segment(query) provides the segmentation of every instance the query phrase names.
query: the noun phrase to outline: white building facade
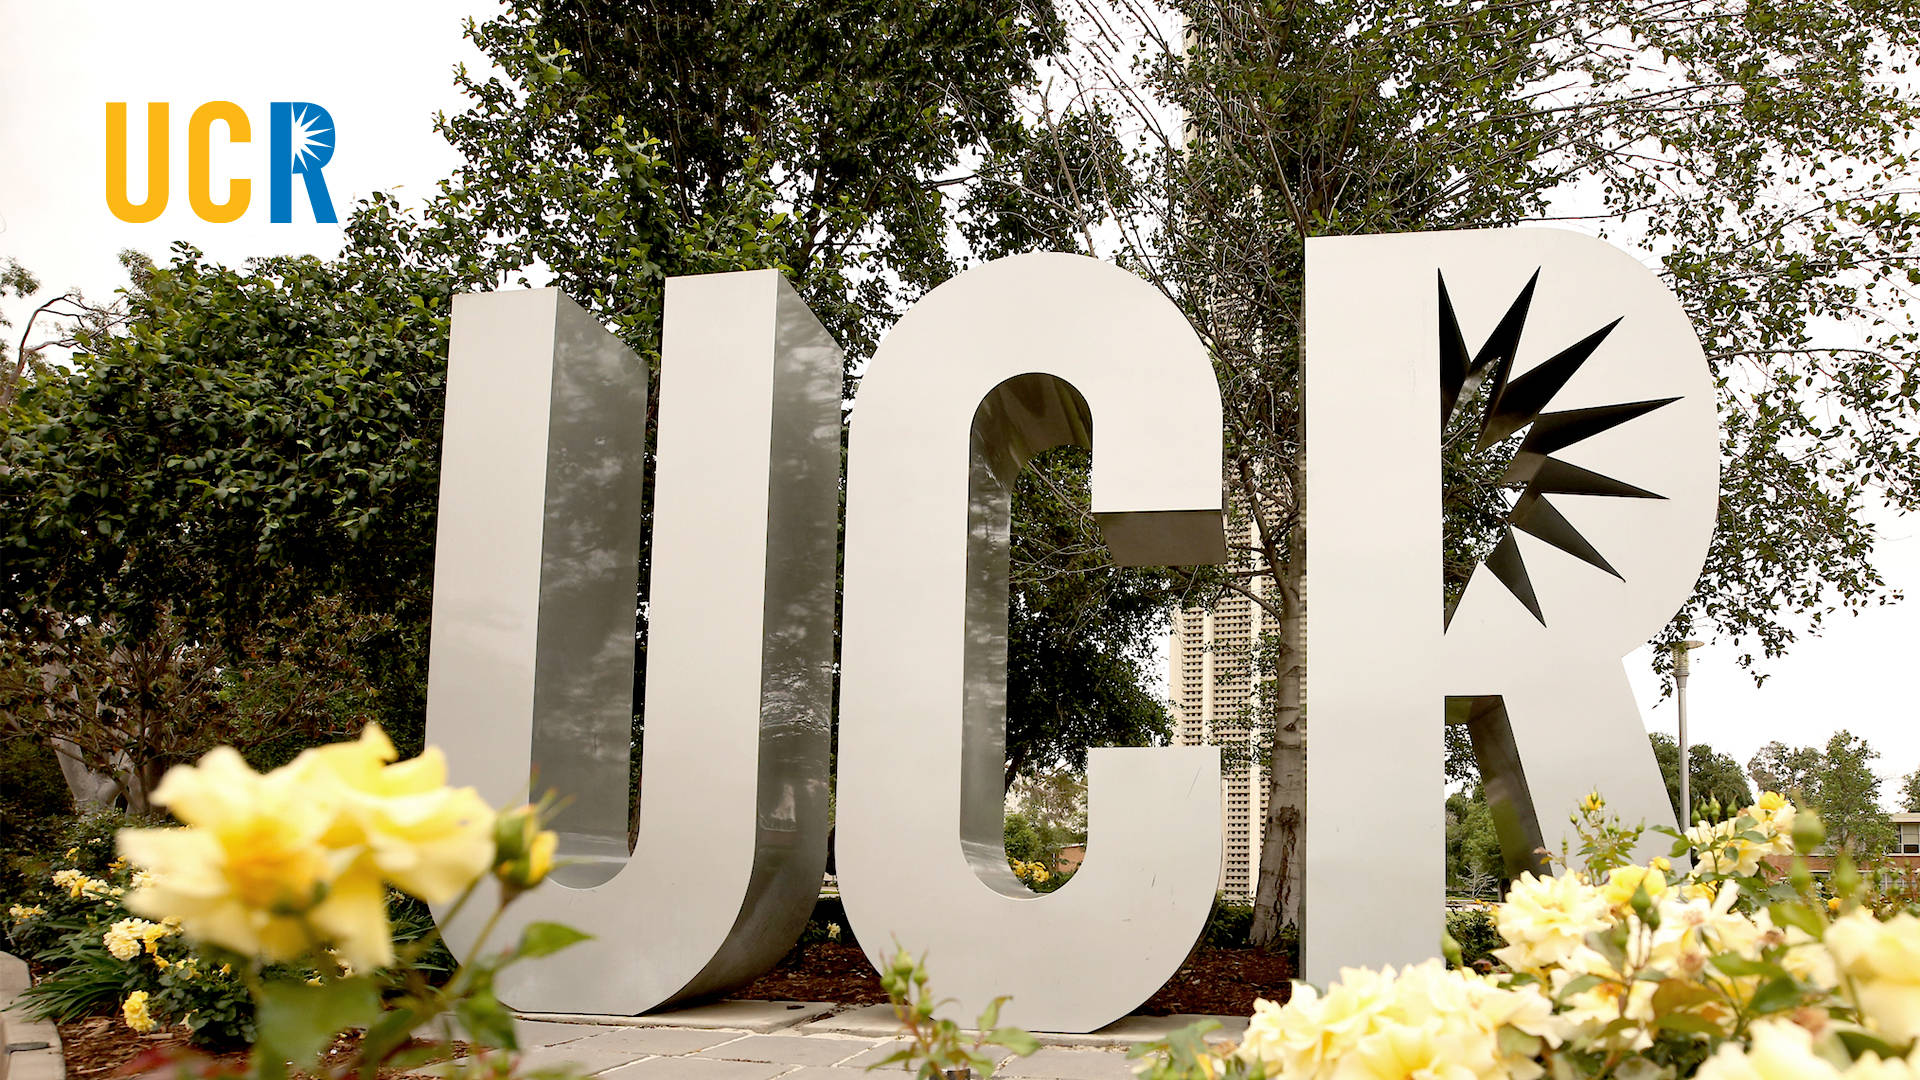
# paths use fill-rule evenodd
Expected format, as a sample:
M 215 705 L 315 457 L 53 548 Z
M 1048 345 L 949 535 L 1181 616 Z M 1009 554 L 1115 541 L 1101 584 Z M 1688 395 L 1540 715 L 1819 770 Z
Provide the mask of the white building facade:
M 1268 801 L 1268 785 L 1259 755 L 1248 751 L 1255 705 L 1254 650 L 1264 632 L 1279 630 L 1259 603 L 1238 592 L 1226 592 L 1211 609 L 1188 608 L 1175 615 L 1170 636 L 1168 682 L 1178 741 L 1183 745 L 1221 745 L 1226 751 L 1223 767 L 1223 862 L 1217 889 L 1231 899 L 1250 903 L 1255 891 Z M 1247 520 L 1231 524 L 1227 545 L 1239 561 L 1252 544 Z M 1271 579 L 1255 578 L 1253 589 L 1263 594 Z

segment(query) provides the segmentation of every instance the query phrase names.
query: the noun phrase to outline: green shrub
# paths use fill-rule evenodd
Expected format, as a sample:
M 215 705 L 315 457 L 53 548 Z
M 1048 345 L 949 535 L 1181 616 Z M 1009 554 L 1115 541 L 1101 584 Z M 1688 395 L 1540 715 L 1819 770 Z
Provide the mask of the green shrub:
M 1242 948 L 1249 945 L 1254 912 L 1252 907 L 1230 899 L 1224 894 L 1217 893 L 1201 935 L 1202 944 L 1220 948 Z
M 1471 967 L 1483 961 L 1489 964 L 1497 963 L 1491 955 L 1493 950 L 1504 947 L 1507 943 L 1498 932 L 1491 909 L 1475 907 L 1449 911 L 1446 917 L 1446 932 L 1460 945 L 1463 965 Z
M 806 945 L 832 941 L 846 945 L 857 945 L 841 901 L 838 896 L 823 896 L 818 899 L 807 924 L 801 934 L 797 944 Z
M 71 798 L 53 751 L 42 743 L 27 739 L 0 740 L 0 911 L 24 899 L 31 888 L 31 880 L 46 869 L 45 853 L 54 850 L 55 835 L 72 811 Z
M 22 995 L 28 1012 L 38 1019 L 65 1021 L 100 1015 L 116 1015 L 130 993 L 145 991 L 153 1015 L 187 1027 L 194 1044 L 215 1049 L 245 1044 L 254 1038 L 250 995 L 225 954 L 192 946 L 175 928 L 138 919 L 124 907 L 123 897 L 133 887 L 131 870 L 114 855 L 113 832 L 138 820 L 117 812 L 97 812 L 78 817 L 58 831 L 56 842 L 68 845 L 34 881 L 32 891 L 7 909 L 6 927 L 10 948 L 49 968 L 46 974 Z M 123 954 L 116 956 L 108 940 L 112 935 Z

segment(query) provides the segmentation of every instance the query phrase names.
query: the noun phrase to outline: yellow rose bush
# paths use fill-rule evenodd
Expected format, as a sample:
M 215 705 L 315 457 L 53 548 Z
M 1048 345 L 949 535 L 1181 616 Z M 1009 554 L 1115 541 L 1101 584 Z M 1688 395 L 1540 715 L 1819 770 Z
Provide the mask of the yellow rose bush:
M 421 962 L 438 941 L 436 932 L 397 944 L 389 916 L 390 890 L 458 911 L 490 876 L 499 882 L 500 908 L 543 881 L 554 864 L 557 837 L 543 826 L 549 807 L 528 805 L 498 815 L 472 789 L 448 786 L 445 758 L 435 747 L 403 762 L 381 729 L 370 725 L 357 740 L 309 749 L 281 768 L 258 773 L 233 748 L 219 747 L 192 764 L 171 768 L 150 796 L 179 826 L 120 829 L 112 880 L 67 867 L 48 880 L 53 891 L 77 903 L 95 897 L 115 906 L 78 947 L 100 952 L 128 970 L 117 1002 L 126 1026 L 141 1032 L 166 1023 L 203 1023 L 204 1002 L 174 992 L 180 986 L 228 981 L 243 988 L 251 1008 L 244 1033 L 253 1043 L 251 1076 L 280 1080 L 293 1065 L 310 1070 L 342 1030 L 365 1029 L 356 1060 L 335 1072 L 372 1078 L 377 1071 L 408 1068 L 435 1051 L 414 1039 L 414 1031 L 457 1014 L 473 1043 L 515 1049 L 513 1018 L 492 995 L 494 976 L 504 965 L 564 948 L 584 936 L 556 924 L 532 923 L 512 948 L 488 951 L 477 941 L 466 965 L 440 981 Z
M 229 966 L 225 971 L 184 936 L 178 919 L 149 920 L 126 909 L 125 899 L 139 889 L 139 874 L 121 860 L 108 861 L 112 836 L 105 826 L 119 818 L 97 815 L 80 826 L 99 833 L 100 844 L 84 843 L 69 847 L 58 865 L 43 880 L 36 903 L 10 905 L 4 926 L 10 949 L 39 961 L 49 972 L 25 993 L 26 1007 L 40 1019 L 69 1020 L 112 1012 L 134 1032 L 165 1023 L 182 1026 L 193 1044 L 217 1049 L 246 1044 L 253 1039 L 253 1009 L 247 987 Z
M 1623 827 L 1592 794 L 1574 814 L 1582 841 L 1578 854 L 1562 851 L 1557 874 L 1522 874 L 1493 915 L 1505 945 L 1492 951 L 1498 967 L 1463 969 L 1457 945 L 1443 942 L 1450 959 L 1377 971 L 1348 968 L 1324 991 L 1297 982 L 1287 1004 L 1260 1001 L 1239 1044 L 1206 1044 L 1204 1025 L 1134 1050 L 1147 1080 L 1513 1080 L 1684 1077 L 1724 1080 L 1920 1078 L 1920 921 L 1893 897 L 1874 895 L 1841 856 L 1832 901 L 1818 890 L 1805 859 L 1822 841 L 1818 818 L 1771 792 L 1729 819 L 1676 834 L 1672 857 L 1630 863 L 1644 830 Z

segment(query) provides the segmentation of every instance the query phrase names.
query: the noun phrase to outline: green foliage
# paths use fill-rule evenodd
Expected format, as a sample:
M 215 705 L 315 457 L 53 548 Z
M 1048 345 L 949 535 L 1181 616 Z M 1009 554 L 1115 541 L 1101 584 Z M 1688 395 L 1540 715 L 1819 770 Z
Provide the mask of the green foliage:
M 1448 911 L 1445 922 L 1445 932 L 1460 950 L 1460 964 L 1470 968 L 1497 963 L 1491 955 L 1493 950 L 1504 947 L 1507 943 L 1500 935 L 1491 909 L 1483 906 Z
M 1902 812 L 1920 812 L 1920 769 L 1903 777 L 1898 799 Z
M 53 688 L 15 678 L 4 721 L 16 730 L 48 729 L 75 737 L 95 771 L 112 775 L 119 754 L 134 761 L 125 796 L 137 806 L 164 766 L 220 742 L 280 742 L 269 758 L 334 736 L 375 709 L 402 743 L 418 743 L 448 300 L 460 280 L 381 258 L 259 260 L 244 271 L 219 267 L 183 245 L 166 266 L 137 266 L 124 331 L 83 333 L 70 366 L 27 384 L 1 441 L 10 468 L 0 478 L 0 628 L 11 653 L 64 674 Z
M 1449 892 L 1476 898 L 1490 898 L 1496 894 L 1505 874 L 1505 865 L 1492 813 L 1480 786 L 1476 784 L 1471 790 L 1452 794 L 1446 800 L 1447 887 Z
M 1753 804 L 1755 796 L 1740 765 L 1730 756 L 1716 752 L 1707 744 L 1695 743 L 1688 746 L 1690 794 L 1696 803 L 1716 802 L 1728 812 Z M 1660 767 L 1676 820 L 1684 825 L 1691 824 L 1692 814 L 1683 815 L 1679 803 L 1678 745 L 1675 739 L 1662 733 L 1650 733 L 1650 738 L 1656 760 Z
M 1209 1080 L 1240 1080 L 1244 1078 L 1264 1076 L 1264 1069 L 1251 1066 L 1224 1052 L 1230 1043 L 1227 1039 L 1209 1043 L 1205 1037 L 1221 1027 L 1218 1021 L 1209 1019 L 1196 1022 L 1173 1032 L 1163 1039 L 1134 1045 L 1128 1051 L 1128 1060 L 1143 1060 L 1135 1068 L 1141 1080 L 1189 1080 L 1194 1077 Z
M 1669 6 L 1620 1 L 1465 5 L 1432 2 L 1280 4 L 1222 0 L 1174 0 L 1171 16 L 1089 2 L 1052 117 L 1109 115 L 1128 154 L 1089 157 L 1074 186 L 1092 205 L 1056 199 L 1064 230 L 1096 238 L 1179 305 L 1212 351 L 1223 390 L 1228 490 L 1256 524 L 1244 578 L 1229 576 L 1282 626 L 1304 618 L 1303 251 L 1308 237 L 1501 226 L 1565 218 L 1645 255 L 1686 306 L 1715 373 L 1722 432 L 1720 520 L 1691 602 L 1660 637 L 1737 640 L 1746 665 L 1779 655 L 1834 612 L 1897 597 L 1871 564 L 1873 507 L 1920 508 L 1912 459 L 1920 449 L 1920 380 L 1910 359 L 1920 337 L 1909 292 L 1920 235 L 1920 202 L 1906 182 L 1920 91 L 1906 74 L 1920 58 L 1920 10 L 1911 0 L 1866 5 L 1830 0 L 1755 8 L 1739 0 Z M 1458 586 L 1507 515 L 1497 471 L 1450 454 L 1443 467 L 1445 545 L 1436 602 Z M 1259 726 L 1287 734 L 1274 751 L 1293 755 L 1302 739 L 1300 635 L 1272 637 L 1274 688 L 1261 690 Z M 1306 800 L 1297 761 L 1275 760 L 1271 809 L 1283 835 L 1269 837 L 1265 862 L 1297 849 Z M 1267 933 L 1296 912 L 1262 913 Z M 1031 186 L 1021 168 L 1008 166 L 1003 182 Z M 1267 902 L 1301 893 L 1291 880 Z
M 254 1013 L 247 989 L 230 964 L 238 959 L 220 950 L 195 947 L 174 931 L 160 931 L 128 958 L 117 957 L 109 950 L 106 933 L 118 923 L 132 918 L 120 899 L 133 886 L 130 870 L 113 856 L 113 833 L 119 828 L 153 822 L 113 812 L 96 812 L 77 817 L 62 830 L 61 840 L 70 846 L 54 864 L 69 875 L 62 884 L 48 871 L 36 876 L 34 891 L 9 911 L 6 924 L 10 947 L 46 969 L 22 997 L 31 1016 L 64 1021 L 118 1012 L 123 1001 L 136 992 L 148 993 L 152 1015 L 185 1024 L 194 1045 L 222 1049 L 252 1042 Z
M 455 182 L 461 210 L 483 232 L 500 236 L 511 271 L 539 260 L 571 295 L 606 311 L 621 327 L 658 328 L 644 310 L 656 301 L 657 263 L 670 266 L 681 250 L 716 249 L 747 239 L 758 245 L 757 265 L 783 265 L 820 318 L 856 359 L 864 356 L 907 299 L 952 275 L 949 198 L 983 185 L 963 167 L 968 158 L 1022 144 L 1018 93 L 1036 81 L 1036 63 L 1063 43 L 1051 3 L 988 2 L 959 13 L 939 4 L 862 1 L 830 7 L 784 0 L 547 4 L 515 0 L 502 14 L 469 30 L 474 43 L 507 74 L 505 80 L 461 76 L 474 106 L 441 126 L 469 164 Z M 688 243 L 661 247 L 651 221 L 678 220 Z M 649 143 L 651 162 L 642 181 L 622 146 Z M 744 201 L 765 206 L 745 230 L 735 225 Z M 582 190 L 613 197 L 581 203 Z
M 1217 892 L 1200 936 L 1201 943 L 1215 948 L 1245 948 L 1248 944 L 1253 915 L 1253 907 Z
M 828 942 L 854 946 L 858 943 L 839 896 L 823 896 L 817 899 L 812 913 L 798 940 L 797 945 L 807 945 Z
M 1748 763 L 1747 770 L 1760 790 L 1778 791 L 1800 803 L 1806 803 L 1816 789 L 1818 777 L 1824 765 L 1822 752 L 1816 747 L 1789 747 L 1777 741 L 1771 741 L 1760 749 Z
M 1759 787 L 1789 795 L 1797 804 L 1817 811 L 1833 847 L 1849 851 L 1856 860 L 1878 859 L 1893 839 L 1892 825 L 1880 803 L 1880 779 L 1871 766 L 1880 756 L 1865 740 L 1844 729 L 1834 732 L 1824 747 L 1788 747 L 1776 741 L 1765 745 L 1749 763 L 1749 770 Z
M 0 740 L 0 911 L 22 898 L 32 877 L 45 870 L 44 852 L 54 849 L 55 835 L 72 811 L 71 798 L 53 751 L 45 744 L 25 739 Z
M 996 998 L 976 1020 L 973 1040 L 963 1041 L 958 1023 L 934 1015 L 940 1003 L 930 992 L 924 959 L 918 960 L 901 948 L 880 978 L 909 1045 L 868 1068 L 877 1070 L 896 1064 L 915 1072 L 916 1080 L 945 1080 L 949 1070 L 969 1068 L 983 1080 L 992 1076 L 996 1062 L 983 1051 L 989 1046 L 1000 1046 L 1016 1056 L 1027 1056 L 1038 1050 L 1038 1041 L 1023 1029 L 998 1026 L 998 1014 L 1007 998 Z
M 1832 846 L 1850 851 L 1857 860 L 1876 859 L 1885 853 L 1895 834 L 1880 801 L 1880 779 L 1871 766 L 1880 755 L 1863 739 L 1843 729 L 1831 736 L 1824 750 L 1822 770 L 1808 804 L 1819 813 Z
M 1084 775 L 1089 747 L 1105 745 L 1147 745 L 1167 740 L 1172 721 L 1165 705 L 1143 685 L 1142 677 L 1167 626 L 1167 614 L 1177 579 L 1165 570 L 1123 569 L 1110 564 L 1090 510 L 1090 454 L 1083 448 L 1065 445 L 1042 454 L 1021 475 L 1014 492 L 1007 663 L 1007 781 L 1042 770 L 1061 770 Z
M 1003 833 L 1007 856 L 1010 861 L 1051 863 L 1051 854 L 1042 840 L 1040 834 L 1024 814 L 1017 812 L 1005 814 Z

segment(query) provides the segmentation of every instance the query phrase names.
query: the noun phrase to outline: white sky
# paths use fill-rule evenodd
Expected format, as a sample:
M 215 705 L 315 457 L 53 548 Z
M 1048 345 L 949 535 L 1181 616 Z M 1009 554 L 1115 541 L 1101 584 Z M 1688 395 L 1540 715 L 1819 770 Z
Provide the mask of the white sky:
M 461 37 L 460 18 L 496 9 L 474 0 L 339 1 L 317 8 L 223 0 L 161 4 L 122 0 L 0 0 L 0 40 L 8 43 L 8 60 L 0 66 L 0 257 L 15 257 L 42 277 L 50 296 L 73 286 L 103 300 L 124 283 L 115 253 L 129 246 L 162 258 L 171 241 L 188 240 L 223 262 L 290 251 L 332 255 L 340 247 L 340 227 L 311 224 L 297 184 L 294 224 L 266 224 L 267 104 L 275 100 L 310 101 L 329 109 L 338 126 L 338 150 L 325 175 L 341 216 L 359 196 L 387 188 L 405 198 L 428 191 L 456 160 L 430 127 L 431 113 L 461 107 L 450 73 L 457 62 L 479 67 L 482 59 Z M 1920 605 L 1909 603 L 1839 620 L 1768 667 L 1772 677 L 1758 690 L 1733 661 L 1736 649 L 1720 644 L 1697 652 L 1689 692 L 1690 734 L 1743 761 L 1769 739 L 1811 745 L 1842 726 L 1866 737 L 1882 752 L 1881 772 L 1891 780 L 1920 765 L 1920 711 L 1907 681 L 1920 633 Z M 145 101 L 172 102 L 174 143 L 172 204 L 158 222 L 131 226 L 110 216 L 104 201 L 104 103 L 129 101 L 134 145 L 143 146 Z M 237 174 L 254 179 L 253 207 L 241 222 L 211 226 L 192 215 L 185 192 L 185 124 L 194 107 L 207 100 L 233 100 L 252 118 L 254 143 L 214 153 L 215 184 Z M 1920 597 L 1920 541 L 1913 521 L 1889 521 L 1875 559 L 1890 583 Z M 1644 653 L 1629 658 L 1649 730 L 1673 731 L 1674 705 L 1662 700 Z M 8 339 L 16 341 L 27 307 L 10 302 L 0 309 L 15 322 Z

